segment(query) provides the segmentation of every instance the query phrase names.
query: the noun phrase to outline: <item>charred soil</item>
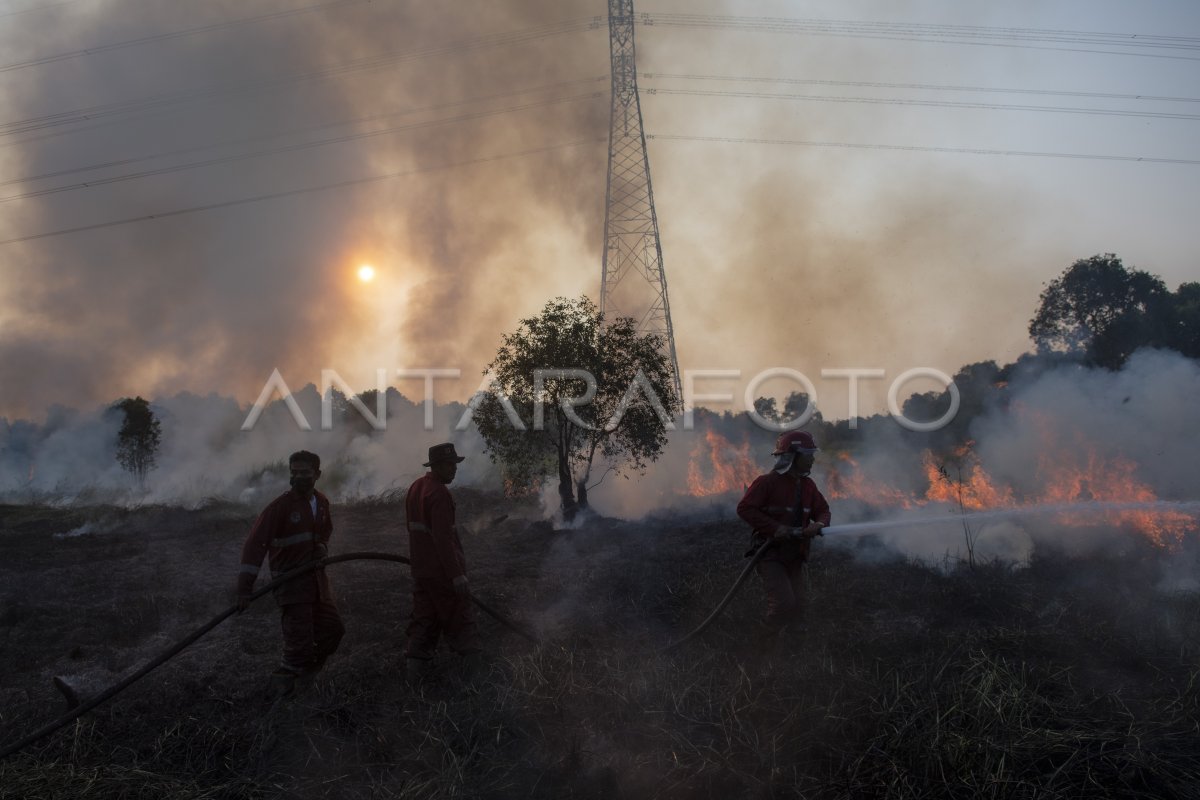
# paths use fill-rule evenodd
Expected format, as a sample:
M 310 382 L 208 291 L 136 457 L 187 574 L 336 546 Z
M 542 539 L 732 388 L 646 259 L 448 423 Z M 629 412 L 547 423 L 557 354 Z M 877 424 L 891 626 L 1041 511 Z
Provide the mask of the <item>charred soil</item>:
M 38 798 L 805 797 L 1200 798 L 1200 597 L 1159 591 L 1162 560 L 1178 557 L 1132 537 L 1124 552 L 1086 558 L 1038 551 L 1027 566 L 931 566 L 818 544 L 811 564 L 808 630 L 790 633 L 771 657 L 752 646 L 763 597 L 754 575 L 711 629 L 673 652 L 656 651 L 707 616 L 744 564 L 745 532 L 737 521 L 630 523 L 596 519 L 574 531 L 554 531 L 528 506 L 467 490 L 456 490 L 472 585 L 484 600 L 538 629 L 544 642 L 535 646 L 480 616 L 488 657 L 470 669 L 447 653 L 438 660 L 439 676 L 416 690 L 405 685 L 402 651 L 410 600 L 407 568 L 385 562 L 348 562 L 329 569 L 348 632 L 340 650 L 313 682 L 288 701 L 273 703 L 267 684 L 280 647 L 278 611 L 269 598 L 229 621 L 112 701 L 0 763 L 0 798 Z M 61 675 L 85 697 L 107 687 L 229 606 L 240 548 L 256 509 L 216 503 L 200 509 L 0 506 L 0 746 L 17 740 L 65 711 L 52 677 Z M 371 550 L 407 554 L 402 505 L 392 499 L 336 507 L 332 553 Z

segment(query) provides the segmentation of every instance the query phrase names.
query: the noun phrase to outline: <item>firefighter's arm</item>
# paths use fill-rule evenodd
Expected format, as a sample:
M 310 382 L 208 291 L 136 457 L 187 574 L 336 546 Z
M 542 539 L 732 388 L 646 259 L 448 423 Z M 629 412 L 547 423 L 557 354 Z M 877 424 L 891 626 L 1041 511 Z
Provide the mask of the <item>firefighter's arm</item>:
M 754 480 L 737 507 L 737 515 L 751 526 L 756 534 L 767 538 L 774 537 L 782 526 L 768 515 L 763 509 L 767 505 L 768 495 L 765 478 L 761 476 Z
M 274 505 L 265 508 L 256 520 L 243 546 L 237 580 L 237 604 L 239 613 L 249 605 L 249 597 L 269 548 L 275 525 Z

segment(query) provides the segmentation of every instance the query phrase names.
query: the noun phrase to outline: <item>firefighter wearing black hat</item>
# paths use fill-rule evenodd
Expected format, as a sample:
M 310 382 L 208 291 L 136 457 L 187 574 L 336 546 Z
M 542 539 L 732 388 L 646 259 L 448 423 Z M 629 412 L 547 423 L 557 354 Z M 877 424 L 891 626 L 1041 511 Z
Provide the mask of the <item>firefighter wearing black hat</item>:
M 413 610 L 407 630 L 406 660 L 409 680 L 416 683 L 427 675 L 440 639 L 444 638 L 452 650 L 461 655 L 473 655 L 479 652 L 463 550 L 456 526 L 455 502 L 447 486 L 452 482 L 464 457 L 458 455 L 452 442 L 429 447 L 426 474 L 413 483 L 406 494 L 406 514 L 413 587 Z
M 753 528 L 754 549 L 769 541 L 771 545 L 756 566 L 767 594 L 767 611 L 762 633 L 764 647 L 768 649 L 774 644 L 780 631 L 790 624 L 800 628 L 806 611 L 806 593 L 804 565 L 809 555 L 812 539 L 831 523 L 830 506 L 809 475 L 818 448 L 811 434 L 802 430 L 783 433 L 778 439 L 774 452 L 776 463 L 770 472 L 755 479 L 737 506 L 737 514 Z
M 268 557 L 272 576 L 277 577 L 308 562 L 326 557 L 332 529 L 329 499 L 313 487 L 320 475 L 320 459 L 317 454 L 302 450 L 289 456 L 290 483 L 292 488 L 274 500 L 261 512 L 243 546 L 238 584 L 238 612 L 246 608 L 264 558 Z M 281 665 L 271 676 L 276 693 L 286 694 L 292 691 L 296 677 L 317 672 L 337 648 L 345 630 L 337 609 L 331 587 L 323 569 L 317 569 L 291 580 L 274 590 L 276 600 L 281 609 L 283 641 Z

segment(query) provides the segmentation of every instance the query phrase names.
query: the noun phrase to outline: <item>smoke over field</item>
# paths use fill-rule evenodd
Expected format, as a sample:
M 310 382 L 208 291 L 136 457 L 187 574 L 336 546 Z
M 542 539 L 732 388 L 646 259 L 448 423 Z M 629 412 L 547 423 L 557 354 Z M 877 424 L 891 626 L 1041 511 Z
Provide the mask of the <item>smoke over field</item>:
M 112 460 L 115 421 L 107 414 L 55 411 L 43 423 L 5 423 L 0 582 L 0 698 L 7 743 L 61 713 L 56 675 L 86 698 L 113 683 L 228 606 L 242 540 L 258 508 L 284 486 L 283 458 L 300 446 L 323 453 L 323 484 L 336 497 L 333 551 L 407 552 L 400 493 L 420 471 L 426 445 L 448 438 L 469 454 L 455 487 L 472 585 L 483 599 L 534 628 L 544 640 L 534 646 L 484 618 L 485 662 L 475 672 L 443 654 L 440 680 L 416 690 L 402 683 L 404 630 L 411 602 L 408 574 L 391 563 L 352 562 L 329 568 L 350 633 L 326 670 L 292 703 L 272 707 L 265 678 L 278 657 L 278 622 L 268 600 L 232 620 L 84 720 L 0 762 L 0 797 L 220 796 L 225 797 L 548 797 L 923 796 L 1074 797 L 1102 792 L 1121 797 L 1196 798 L 1200 669 L 1200 545 L 1192 486 L 1200 372 L 1194 361 L 1145 351 L 1117 373 L 1069 367 L 1013 375 L 972 418 L 966 443 L 908 431 L 886 418 L 813 426 L 826 445 L 814 476 L 833 503 L 835 526 L 814 546 L 806 630 L 793 629 L 773 655 L 755 647 L 763 591 L 754 575 L 712 627 L 674 652 L 659 650 L 705 619 L 745 564 L 746 528 L 732 511 L 746 483 L 769 466 L 773 434 L 740 415 L 701 412 L 642 478 L 607 477 L 592 493 L 595 509 L 564 528 L 549 493 L 509 498 L 474 429 L 457 430 L 464 406 L 432 407 L 433 430 L 424 431 L 425 407 L 389 392 L 387 430 L 376 431 L 335 403 L 332 430 L 320 431 L 321 401 L 311 386 L 293 395 L 312 431 L 302 430 L 283 401 L 270 405 L 250 432 L 239 430 L 249 410 L 223 398 L 182 395 L 154 401 L 165 428 L 160 462 L 142 493 Z
M 1066 365 L 1033 374 L 1016 373 L 1006 385 L 989 390 L 983 409 L 971 418 L 964 443 L 910 431 L 884 416 L 860 420 L 856 430 L 824 423 L 809 424 L 825 447 L 813 475 L 834 504 L 834 524 L 922 519 L 925 523 L 844 535 L 849 540 L 869 535 L 876 544 L 902 554 L 930 559 L 966 557 L 962 515 L 1010 510 L 969 523 L 981 557 L 1023 562 L 1042 533 L 1075 548 L 1110 547 L 1106 532 L 1131 530 L 1170 550 L 1196 534 L 1196 513 L 1171 505 L 1196 501 L 1193 477 L 1200 468 L 1195 431 L 1200 430 L 1200 410 L 1190 399 L 1200 394 L 1200 369 L 1193 360 L 1164 352 L 1143 351 L 1117 372 Z M 299 418 L 277 397 L 247 430 L 240 430 L 252 410 L 227 398 L 181 394 L 152 402 L 163 425 L 162 451 L 144 490 L 139 490 L 113 457 L 118 421 L 111 412 L 52 410 L 42 422 L 0 421 L 0 496 L 10 502 L 101 502 L 129 505 L 167 503 L 192 507 L 216 500 L 259 505 L 286 488 L 285 457 L 301 447 L 321 453 L 325 467 L 320 487 L 337 500 L 369 499 L 405 489 L 420 474 L 428 445 L 451 438 L 467 456 L 457 479 L 459 485 L 494 491 L 504 485 L 501 469 L 488 460 L 466 406 L 416 403 L 390 388 L 385 395 L 385 429 L 376 430 L 338 394 L 331 399 L 328 430 L 322 430 L 322 395 L 311 385 L 292 394 Z M 666 514 L 701 520 L 730 519 L 745 486 L 768 468 L 775 434 L 743 414 L 713 413 L 700 409 L 690 430 L 680 422 L 664 453 L 641 477 L 593 471 L 601 480 L 589 493 L 596 514 L 632 520 Z M 556 494 L 549 480 L 543 488 L 543 515 L 556 523 Z M 1031 513 L 1042 506 L 1074 506 L 1073 510 L 1051 515 Z
M 757 796 L 877 797 L 1029 796 L 1196 797 L 1200 666 L 1200 594 L 1160 591 L 1165 550 L 1133 534 L 1119 548 L 1087 556 L 1035 548 L 1024 570 L 996 563 L 940 569 L 895 558 L 855 558 L 873 547 L 865 539 L 849 550 L 819 541 L 810 567 L 811 603 L 807 631 L 790 630 L 773 656 L 755 649 L 754 632 L 762 611 L 761 589 L 753 578 L 711 628 L 675 652 L 657 652 L 706 616 L 743 565 L 744 528 L 737 521 L 591 521 L 570 532 L 550 529 L 535 502 L 515 503 L 489 491 L 456 491 L 472 583 L 480 598 L 538 629 L 544 643 L 532 645 L 484 617 L 480 623 L 488 657 L 473 673 L 445 651 L 438 658 L 442 678 L 415 690 L 404 685 L 402 652 L 411 589 L 406 572 L 392 563 L 351 562 L 328 568 L 349 631 L 339 651 L 307 691 L 273 708 L 266 683 L 279 651 L 278 612 L 266 598 L 80 721 L 0 762 L 0 797 L 536 797 L 707 798 Z M 105 688 L 226 607 L 252 508 L 214 503 L 200 509 L 2 506 L 0 705 L 6 744 L 61 713 L 62 699 L 50 682 L 59 675 L 86 697 Z M 400 505 L 361 502 L 335 506 L 333 552 L 406 550 Z
M 774 434 L 743 415 L 700 410 L 643 477 L 608 475 L 592 491 L 593 511 L 564 524 L 552 484 L 512 496 L 461 405 L 431 405 L 386 392 L 386 427 L 376 430 L 337 397 L 324 427 L 322 398 L 312 385 L 272 404 L 243 432 L 250 409 L 222 397 L 181 395 L 153 401 L 164 430 L 161 456 L 144 489 L 136 488 L 112 456 L 118 420 L 105 411 L 54 410 L 42 422 L 12 421 L 1 426 L 0 597 L 0 707 L 8 744 L 62 712 L 56 676 L 85 698 L 111 685 L 228 606 L 242 540 L 259 508 L 286 486 L 286 454 L 301 447 L 323 453 L 322 487 L 336 499 L 333 552 L 407 552 L 401 497 L 434 442 L 450 439 L 467 455 L 454 486 L 473 587 L 479 596 L 540 633 L 534 645 L 484 618 L 485 661 L 475 671 L 443 653 L 438 681 L 414 689 L 401 680 L 411 583 L 404 567 L 361 560 L 329 567 L 349 634 L 328 667 L 292 702 L 272 706 L 266 677 L 278 658 L 278 620 L 269 600 L 222 625 L 116 699 L 0 763 L 0 798 L 211 796 L 226 798 L 507 798 L 730 798 L 734 796 L 929 796 L 1200 798 L 1195 718 L 1200 716 L 1200 511 L 1193 484 L 1200 370 L 1193 359 L 1143 350 L 1117 372 L 1066 366 L 1014 372 L 990 387 L 954 433 L 914 433 L 885 417 L 809 425 L 824 446 L 813 475 L 833 505 L 834 525 L 814 547 L 807 625 L 787 631 L 778 652 L 763 652 L 754 642 L 763 611 L 761 582 L 752 574 L 713 626 L 675 651 L 660 651 L 708 616 L 745 565 L 746 528 L 733 511 L 747 483 L 770 466 Z

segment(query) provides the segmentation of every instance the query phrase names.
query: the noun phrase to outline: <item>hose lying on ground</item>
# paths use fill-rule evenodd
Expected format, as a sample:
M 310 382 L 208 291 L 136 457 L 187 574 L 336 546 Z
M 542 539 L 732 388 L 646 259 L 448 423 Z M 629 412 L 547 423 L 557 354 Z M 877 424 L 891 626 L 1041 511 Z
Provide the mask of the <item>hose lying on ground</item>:
M 1 760 L 63 727 L 121 692 L 175 656 L 238 611 L 236 604 L 227 609 L 118 683 L 72 708 L 62 716 L 0 752 Z M 354 560 L 379 560 L 408 564 L 412 562 L 406 557 L 392 554 L 373 552 L 355 552 L 328 557 L 308 563 L 273 580 L 250 595 L 250 602 L 255 601 L 285 582 L 315 569 L 336 563 Z M 723 611 L 752 570 L 774 541 L 768 540 L 754 551 L 748 563 L 723 598 L 706 619 L 686 635 L 660 648 L 657 652 L 666 652 L 683 644 L 703 632 Z M 539 637 L 528 629 L 514 622 L 472 595 L 471 600 L 480 609 L 510 630 L 534 643 L 540 643 Z
M 751 554 L 750 560 L 721 601 L 705 620 L 700 623 L 696 628 L 684 636 L 662 647 L 658 652 L 666 652 L 681 645 L 704 631 L 720 614 L 732 599 L 734 595 L 770 546 L 776 543 L 773 539 L 768 539 Z
M 62 716 L 0 752 L 1 760 L 63 727 L 99 705 L 112 698 L 175 656 L 231 616 L 239 612 L 235 604 L 224 611 L 119 682 L 72 708 Z M 336 563 L 354 560 L 373 560 L 390 561 L 405 564 L 411 563 L 407 557 L 387 553 L 367 552 L 353 552 L 316 560 L 290 571 L 268 583 L 250 595 L 250 602 L 255 601 L 282 584 L 315 569 Z M 527 629 L 510 620 L 472 595 L 472 602 L 483 611 L 517 634 L 535 643 L 540 643 L 538 637 Z

